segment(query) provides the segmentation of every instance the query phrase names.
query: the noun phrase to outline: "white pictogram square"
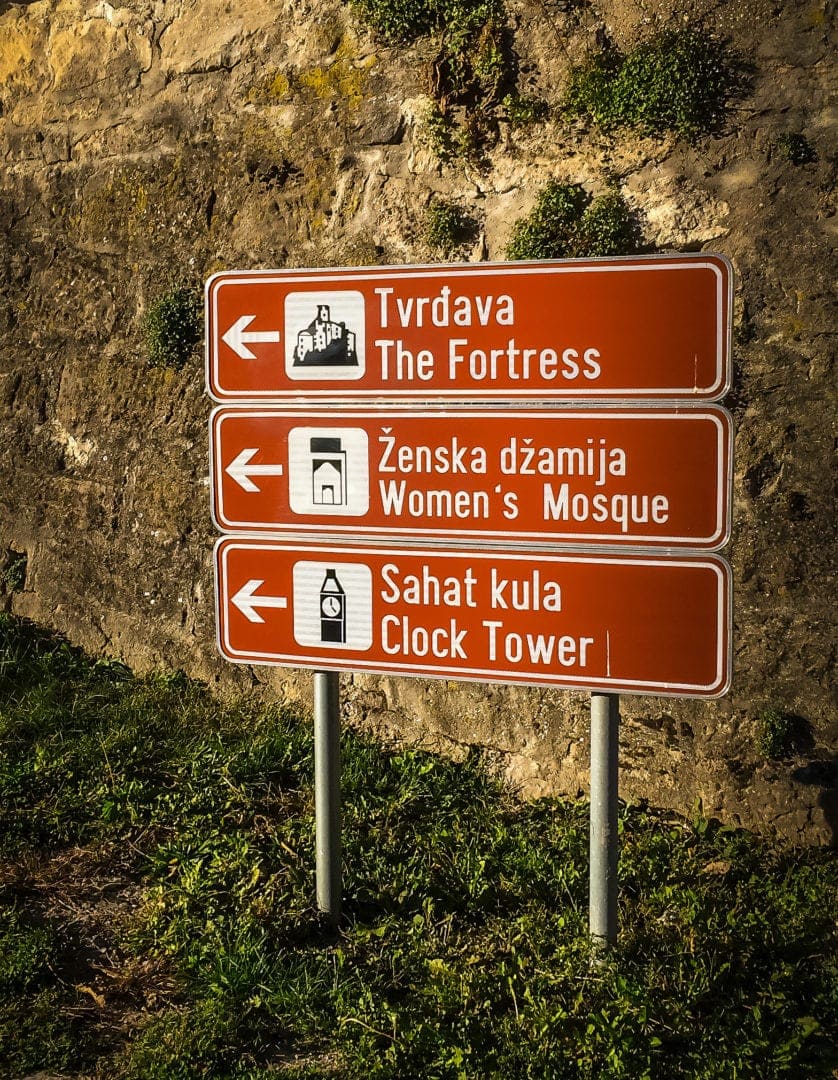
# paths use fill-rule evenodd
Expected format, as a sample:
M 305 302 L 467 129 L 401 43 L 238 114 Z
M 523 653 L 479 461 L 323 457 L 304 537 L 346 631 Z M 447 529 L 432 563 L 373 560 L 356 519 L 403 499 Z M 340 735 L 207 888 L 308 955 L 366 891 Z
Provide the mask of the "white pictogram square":
M 344 650 L 369 650 L 373 640 L 372 613 L 372 573 L 368 565 L 335 561 L 304 561 L 296 562 L 293 569 L 293 605 L 294 637 L 298 644 L 305 646 Z
M 327 380 L 334 381 L 361 380 L 365 371 L 365 304 L 363 294 L 357 291 L 307 291 L 287 293 L 285 300 L 284 320 L 285 334 L 285 370 L 289 379 L 297 381 Z
M 369 462 L 367 433 L 361 428 L 332 428 L 324 426 L 291 428 L 288 439 L 289 502 L 294 514 L 308 515 L 360 516 L 367 513 L 369 506 Z

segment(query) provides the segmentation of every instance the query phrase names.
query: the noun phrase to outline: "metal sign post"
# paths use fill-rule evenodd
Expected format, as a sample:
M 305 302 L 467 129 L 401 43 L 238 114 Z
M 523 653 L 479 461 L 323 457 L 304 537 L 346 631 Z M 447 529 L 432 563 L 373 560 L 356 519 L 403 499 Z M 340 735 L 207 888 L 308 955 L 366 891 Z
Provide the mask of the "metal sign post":
M 340 799 L 340 739 L 339 720 L 340 704 L 339 671 L 317 671 L 314 675 L 314 722 L 315 734 L 314 755 L 315 779 L 316 877 L 317 904 L 331 925 L 336 925 L 340 917 L 342 885 L 341 876 Z
M 606 948 L 616 944 L 617 936 L 618 826 L 618 775 L 619 699 L 617 695 L 606 693 L 591 693 L 590 803 L 590 854 L 589 929 L 594 943 Z

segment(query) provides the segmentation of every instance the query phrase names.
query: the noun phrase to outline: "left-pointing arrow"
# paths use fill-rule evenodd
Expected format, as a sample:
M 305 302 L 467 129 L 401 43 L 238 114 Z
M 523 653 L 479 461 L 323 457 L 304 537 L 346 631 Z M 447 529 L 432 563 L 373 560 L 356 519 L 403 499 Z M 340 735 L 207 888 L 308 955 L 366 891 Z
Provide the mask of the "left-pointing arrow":
M 247 492 L 259 492 L 260 488 L 249 477 L 258 475 L 279 476 L 283 474 L 283 466 L 279 464 L 271 464 L 253 465 L 249 464 L 254 455 L 258 452 L 258 448 L 245 448 L 236 457 L 225 469 L 226 473 Z
M 255 315 L 243 315 L 222 335 L 222 339 L 240 358 L 251 360 L 256 358 L 256 354 L 249 349 L 247 343 L 277 343 L 281 340 L 279 330 L 257 331 L 247 331 L 246 328 L 255 320 Z
M 232 602 L 250 622 L 262 624 L 265 620 L 254 610 L 258 607 L 265 608 L 277 608 L 282 609 L 287 608 L 287 597 L 255 596 L 256 590 L 264 584 L 264 580 L 256 579 L 251 579 L 231 598 Z

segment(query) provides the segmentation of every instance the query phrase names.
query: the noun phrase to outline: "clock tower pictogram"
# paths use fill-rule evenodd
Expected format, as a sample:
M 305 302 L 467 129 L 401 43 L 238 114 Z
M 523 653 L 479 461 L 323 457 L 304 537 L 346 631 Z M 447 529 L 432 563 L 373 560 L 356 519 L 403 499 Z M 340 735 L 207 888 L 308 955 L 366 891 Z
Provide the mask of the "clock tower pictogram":
M 321 638 L 322 642 L 346 643 L 346 598 L 345 591 L 338 579 L 334 569 L 328 568 L 320 590 L 320 620 Z

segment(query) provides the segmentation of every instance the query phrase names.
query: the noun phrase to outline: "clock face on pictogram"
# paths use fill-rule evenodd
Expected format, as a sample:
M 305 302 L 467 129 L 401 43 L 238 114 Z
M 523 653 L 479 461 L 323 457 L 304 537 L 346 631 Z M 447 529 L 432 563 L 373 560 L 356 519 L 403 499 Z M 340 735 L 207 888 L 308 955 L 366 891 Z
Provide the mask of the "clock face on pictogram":
M 330 618 L 338 618 L 342 613 L 342 599 L 333 595 L 328 595 L 321 598 L 321 611 L 324 616 Z

